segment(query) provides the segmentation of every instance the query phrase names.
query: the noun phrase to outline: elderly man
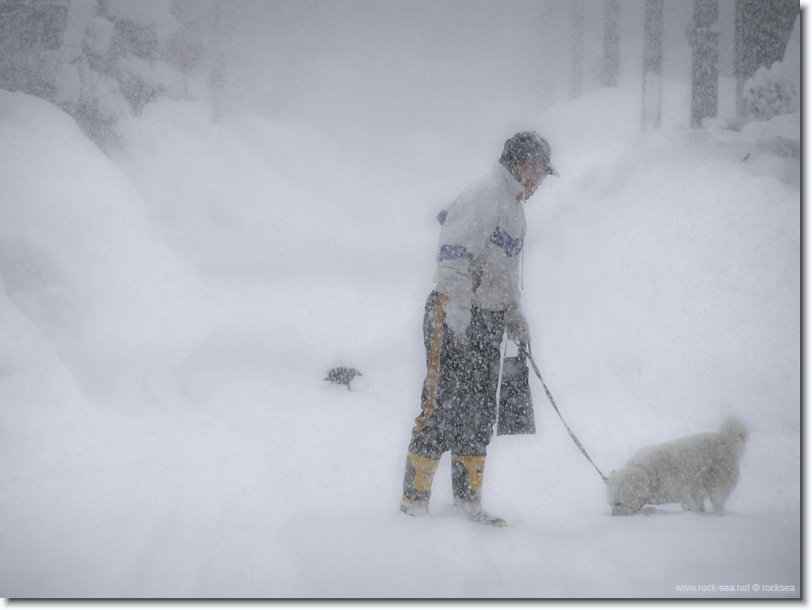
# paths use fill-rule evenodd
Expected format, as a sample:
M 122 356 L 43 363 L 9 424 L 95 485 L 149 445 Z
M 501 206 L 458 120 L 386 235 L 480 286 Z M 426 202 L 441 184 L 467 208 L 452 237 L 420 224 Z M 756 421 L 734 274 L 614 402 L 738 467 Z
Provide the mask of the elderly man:
M 529 342 L 529 329 L 520 302 L 520 260 L 526 228 L 523 202 L 530 198 L 547 175 L 558 175 L 550 163 L 550 145 L 535 132 L 520 132 L 506 141 L 502 155 L 491 174 L 470 187 L 437 217 L 442 226 L 434 280 L 436 287 L 427 300 L 424 321 L 424 338 L 427 354 L 427 373 L 422 392 L 422 412 L 417 418 L 408 449 L 401 510 L 409 516 L 427 515 L 432 482 L 441 454 L 452 451 L 452 485 L 455 505 L 474 522 L 504 527 L 505 521 L 486 512 L 480 502 L 486 452 L 497 416 L 496 397 L 500 366 L 500 347 L 505 330 L 510 341 Z

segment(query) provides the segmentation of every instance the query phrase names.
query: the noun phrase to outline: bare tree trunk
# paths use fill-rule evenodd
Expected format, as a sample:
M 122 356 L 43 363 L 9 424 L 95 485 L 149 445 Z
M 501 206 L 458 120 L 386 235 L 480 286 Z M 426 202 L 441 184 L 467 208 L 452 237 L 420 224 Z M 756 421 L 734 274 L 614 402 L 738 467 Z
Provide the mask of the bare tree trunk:
M 572 36 L 571 40 L 572 58 L 570 89 L 570 98 L 575 99 L 581 96 L 583 92 L 584 62 L 585 23 L 584 12 L 584 0 L 573 0 L 572 5 Z
M 642 127 L 646 130 L 658 128 L 661 124 L 662 106 L 663 17 L 663 0 L 645 0 L 645 27 L 643 56 L 644 60 L 642 112 Z
M 560 90 L 563 88 L 560 84 L 561 79 L 560 74 L 561 70 L 562 52 L 559 44 L 560 10 L 561 6 L 557 0 L 547 0 L 542 11 L 542 29 L 543 39 L 549 42 L 543 52 L 542 65 L 545 74 L 546 90 L 544 96 L 544 102 L 549 106 L 553 105 L 558 99 Z
M 604 30 L 603 41 L 603 57 L 604 63 L 602 77 L 602 83 L 604 87 L 617 87 L 619 83 L 619 32 L 620 0 L 605 0 Z
M 693 15 L 693 28 L 691 34 L 691 43 L 693 55 L 692 68 L 691 128 L 701 128 L 703 119 L 717 116 L 718 108 L 718 47 L 719 33 L 716 27 L 718 18 L 718 0 L 694 0 Z
M 209 84 L 212 94 L 212 113 L 214 121 L 220 118 L 225 114 L 227 104 L 225 91 L 226 85 L 226 73 L 225 40 L 224 13 L 226 9 L 222 0 L 215 0 L 213 20 L 213 44 L 212 63 L 209 75 Z

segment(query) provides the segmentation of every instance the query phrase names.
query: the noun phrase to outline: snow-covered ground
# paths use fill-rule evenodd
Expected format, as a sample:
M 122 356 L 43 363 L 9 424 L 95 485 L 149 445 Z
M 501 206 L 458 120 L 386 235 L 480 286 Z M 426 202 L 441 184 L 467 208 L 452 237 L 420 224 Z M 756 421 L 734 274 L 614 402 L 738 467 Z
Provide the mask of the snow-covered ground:
M 554 107 L 531 125 L 549 139 L 561 177 L 548 179 L 528 204 L 523 299 L 533 334 L 535 357 L 568 423 L 604 472 L 619 467 L 640 447 L 715 428 L 727 414 L 739 414 L 752 433 L 726 516 L 684 514 L 673 504 L 646 515 L 611 518 L 602 481 L 573 444 L 535 380 L 536 436 L 493 438 L 484 485 L 485 506 L 510 524 L 498 530 L 461 520 L 451 511 L 450 464 L 445 455 L 435 481 L 431 518 L 413 519 L 398 514 L 406 449 L 423 379 L 422 308 L 429 289 L 438 230 L 434 216 L 465 183 L 488 171 L 501 151 L 490 133 L 477 150 L 459 150 L 441 134 L 405 139 L 397 162 L 378 151 L 344 149 L 316 128 L 244 114 L 213 122 L 204 103 L 158 101 L 122 126 L 127 145 L 111 160 L 95 148 L 66 114 L 37 98 L 0 90 L 0 595 L 7 597 L 794 597 L 800 596 L 800 253 L 800 169 L 798 159 L 780 155 L 782 142 L 800 137 L 798 114 L 749 125 L 738 133 L 720 127 L 697 131 L 667 124 L 656 133 L 640 133 L 638 91 L 602 90 Z M 323 381 L 327 369 L 341 364 L 362 370 L 351 392 Z

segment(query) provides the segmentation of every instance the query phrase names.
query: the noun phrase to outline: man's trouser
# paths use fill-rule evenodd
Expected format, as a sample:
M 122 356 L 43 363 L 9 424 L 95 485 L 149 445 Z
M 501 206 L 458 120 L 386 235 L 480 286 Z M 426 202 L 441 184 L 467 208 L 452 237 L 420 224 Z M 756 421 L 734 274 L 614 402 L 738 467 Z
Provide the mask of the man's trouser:
M 497 415 L 496 398 L 500 365 L 500 347 L 504 330 L 504 312 L 493 312 L 473 307 L 471 321 L 466 332 L 467 342 L 463 348 L 458 345 L 453 333 L 445 324 L 443 307 L 448 298 L 433 290 L 427 301 L 424 319 L 424 339 L 427 356 L 427 373 L 422 392 L 422 409 L 412 433 L 404 481 L 404 498 L 420 504 L 428 501 L 436 463 L 444 452 L 452 451 L 452 484 L 455 498 L 478 502 L 487 445 L 490 441 Z

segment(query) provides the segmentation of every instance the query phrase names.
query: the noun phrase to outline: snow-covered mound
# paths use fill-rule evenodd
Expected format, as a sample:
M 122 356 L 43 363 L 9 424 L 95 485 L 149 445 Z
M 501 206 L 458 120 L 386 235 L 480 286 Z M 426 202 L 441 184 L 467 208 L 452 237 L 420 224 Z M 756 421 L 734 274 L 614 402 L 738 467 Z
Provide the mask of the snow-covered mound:
M 397 514 L 407 444 L 424 374 L 422 309 L 431 279 L 437 228 L 426 194 L 454 192 L 459 174 L 373 161 L 305 126 L 246 115 L 214 123 L 203 104 L 158 102 L 121 125 L 126 147 L 111 160 L 93 146 L 64 112 L 34 97 L 0 91 L 0 594 L 9 597 L 563 597 L 798 596 L 800 592 L 800 197 L 798 160 L 763 143 L 798 138 L 797 114 L 734 131 L 669 128 L 641 136 L 637 101 L 622 91 L 599 91 L 554 108 L 532 125 L 550 140 L 561 178 L 547 180 L 527 208 L 529 227 L 524 265 L 524 304 L 534 336 L 533 353 L 567 421 L 604 471 L 619 467 L 640 447 L 715 428 L 726 414 L 737 413 L 751 430 L 739 484 L 721 517 L 671 512 L 611 518 L 601 480 L 571 441 L 533 380 L 538 435 L 493 439 L 484 486 L 486 507 L 509 520 L 509 528 L 493 530 L 452 517 L 448 456 L 436 476 L 431 519 L 411 519 Z M 363 371 L 351 390 L 322 381 L 327 369 L 343 364 Z M 409 145 L 438 146 L 426 158 L 440 160 L 443 138 L 416 138 Z M 749 586 L 730 593 L 706 588 L 713 585 Z M 751 585 L 788 587 L 756 592 Z

